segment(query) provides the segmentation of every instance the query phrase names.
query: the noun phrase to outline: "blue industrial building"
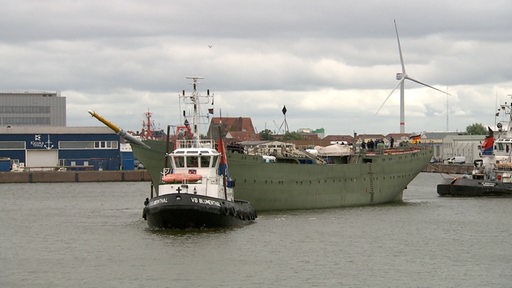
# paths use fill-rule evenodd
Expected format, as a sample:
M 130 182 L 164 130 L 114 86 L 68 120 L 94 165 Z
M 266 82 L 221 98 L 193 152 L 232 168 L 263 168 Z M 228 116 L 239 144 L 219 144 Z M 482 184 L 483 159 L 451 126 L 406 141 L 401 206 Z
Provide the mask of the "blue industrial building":
M 128 144 L 121 143 L 120 136 L 114 133 L 107 127 L 70 127 L 34 126 L 9 126 L 0 128 L 0 158 L 10 158 L 11 162 L 19 163 L 26 170 L 56 170 L 60 169 L 73 170 L 134 170 L 133 155 Z

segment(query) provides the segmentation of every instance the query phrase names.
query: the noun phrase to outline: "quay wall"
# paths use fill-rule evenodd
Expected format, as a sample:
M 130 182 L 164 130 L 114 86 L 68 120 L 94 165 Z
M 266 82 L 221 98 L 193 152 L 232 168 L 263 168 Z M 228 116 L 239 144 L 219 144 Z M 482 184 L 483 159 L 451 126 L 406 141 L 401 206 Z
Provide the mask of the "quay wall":
M 135 170 L 131 171 L 37 171 L 15 172 L 0 172 L 0 183 L 48 183 L 71 182 L 115 182 L 128 181 L 132 182 L 145 181 L 151 181 L 149 173 L 145 170 Z M 453 174 L 470 174 L 473 169 L 473 165 L 469 164 L 443 164 L 436 163 L 432 164 L 428 164 L 423 170 L 423 172 Z
M 145 170 L 136 170 L 132 171 L 41 171 L 19 172 L 0 172 L 0 183 L 48 183 L 71 182 L 112 182 L 129 181 L 133 182 L 144 181 L 150 181 L 150 174 Z
M 448 164 L 434 163 L 432 164 L 428 164 L 423 170 L 423 172 L 439 173 L 448 174 L 470 174 L 473 170 L 474 166 L 471 164 Z

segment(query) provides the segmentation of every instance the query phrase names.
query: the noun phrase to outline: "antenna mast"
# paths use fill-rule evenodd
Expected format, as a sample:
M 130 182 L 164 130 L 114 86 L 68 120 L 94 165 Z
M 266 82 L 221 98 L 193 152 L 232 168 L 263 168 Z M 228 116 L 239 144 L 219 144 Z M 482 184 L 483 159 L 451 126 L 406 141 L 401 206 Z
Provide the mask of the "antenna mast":
M 450 131 L 449 130 L 449 108 L 448 95 L 446 95 L 446 132 Z
M 284 128 L 284 134 L 288 133 L 289 132 L 289 128 L 287 123 L 286 114 L 287 111 L 286 106 L 283 106 L 282 111 L 284 118 L 283 122 L 279 128 L 278 133 L 280 132 L 282 127 L 284 126 L 282 125 L 286 126 Z
M 209 113 L 202 114 L 201 106 L 210 104 L 213 105 L 213 93 L 211 96 L 208 88 L 206 96 L 202 95 L 198 90 L 197 85 L 199 84 L 199 80 L 205 78 L 199 77 L 186 77 L 186 79 L 192 79 L 192 91 L 191 95 L 186 95 L 185 91 L 183 90 L 180 96 L 180 104 L 189 105 L 192 107 L 192 111 L 187 111 L 183 110 L 183 114 L 185 125 L 191 125 L 191 130 L 196 140 L 199 140 L 200 134 L 199 129 L 199 125 L 205 125 L 209 124 Z M 190 123 L 188 119 L 192 119 L 192 123 Z

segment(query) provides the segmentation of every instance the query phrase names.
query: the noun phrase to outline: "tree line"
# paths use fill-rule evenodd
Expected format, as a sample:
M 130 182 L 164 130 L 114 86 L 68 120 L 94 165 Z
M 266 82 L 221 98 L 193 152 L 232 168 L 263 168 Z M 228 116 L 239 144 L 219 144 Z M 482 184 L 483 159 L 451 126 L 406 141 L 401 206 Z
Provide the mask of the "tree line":
M 488 130 L 483 124 L 479 123 L 475 123 L 466 127 L 466 134 L 471 135 L 486 135 L 488 134 Z M 275 139 L 274 135 L 272 131 L 268 129 L 264 129 L 266 130 L 263 130 L 258 133 L 260 137 L 261 140 L 273 140 Z M 298 140 L 302 139 L 300 133 L 296 132 L 286 132 L 284 136 L 280 139 L 284 140 Z

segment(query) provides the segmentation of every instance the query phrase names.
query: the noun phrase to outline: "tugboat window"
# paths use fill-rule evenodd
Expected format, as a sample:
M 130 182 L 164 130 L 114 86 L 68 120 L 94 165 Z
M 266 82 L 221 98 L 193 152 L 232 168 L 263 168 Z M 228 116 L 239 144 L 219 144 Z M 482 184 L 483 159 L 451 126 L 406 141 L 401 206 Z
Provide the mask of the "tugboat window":
M 199 163 L 201 163 L 201 166 L 199 166 L 204 168 L 209 166 L 210 164 L 210 157 L 206 156 L 203 156 L 199 157 Z
M 196 156 L 188 156 L 187 158 L 186 156 L 187 166 L 188 167 L 198 167 L 198 157 Z
M 200 157 L 201 168 L 202 167 L 210 167 L 210 156 L 204 156 Z
M 183 168 L 184 166 L 184 157 L 174 157 L 175 167 L 178 168 Z

